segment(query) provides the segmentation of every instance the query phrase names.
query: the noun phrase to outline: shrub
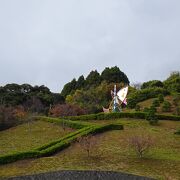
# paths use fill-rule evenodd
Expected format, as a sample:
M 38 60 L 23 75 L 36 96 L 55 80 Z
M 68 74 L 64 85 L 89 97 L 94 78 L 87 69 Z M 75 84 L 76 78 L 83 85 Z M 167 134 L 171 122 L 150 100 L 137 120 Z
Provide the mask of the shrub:
M 155 111 L 151 110 L 149 110 L 149 111 L 146 115 L 146 120 L 150 122 L 148 123 L 151 125 L 157 125 L 158 121 L 158 120 L 155 114 Z
M 180 135 L 180 129 L 179 129 L 173 134 Z
M 178 105 L 180 102 L 180 94 L 176 94 L 175 96 L 174 94 L 173 100 L 173 104 L 174 106 L 178 106 Z
M 92 114 L 88 115 L 76 116 L 65 117 L 63 118 L 75 121 L 79 120 L 82 121 L 99 120 L 107 120 L 112 119 L 127 118 L 131 118 L 146 119 L 146 116 L 147 112 L 121 112 L 119 113 L 104 113 Z M 156 117 L 160 120 L 169 120 L 180 121 L 180 116 L 171 115 L 157 114 L 156 113 Z M 148 109 L 147 107 L 148 111 L 150 111 L 149 108 Z
M 137 104 L 135 108 L 135 111 L 140 111 L 140 105 Z
M 151 105 L 149 110 L 155 112 L 157 112 L 157 110 L 155 106 L 153 105 Z
M 132 136 L 131 135 L 128 139 L 129 146 L 135 151 L 139 158 L 142 158 L 145 154 L 146 153 L 148 152 L 153 145 L 154 144 L 152 139 L 150 135 L 143 133 L 141 134 L 136 134 Z
M 151 88 L 139 90 L 135 92 L 128 97 L 128 106 L 129 108 L 133 108 L 137 105 L 136 104 L 142 101 L 146 100 L 150 98 L 154 98 L 158 97 L 159 94 L 168 95 L 169 93 L 168 91 L 162 88 L 155 87 L 157 88 Z
M 70 116 L 74 116 L 86 114 L 86 111 L 79 107 L 75 105 L 67 104 L 59 104 L 55 105 L 51 110 L 50 108 L 49 114 L 53 117 L 59 117 Z
M 149 110 L 148 106 L 147 108 L 146 106 L 143 111 L 143 112 L 147 113 Z
M 160 103 L 158 99 L 155 99 L 152 104 L 154 107 L 159 107 L 160 105 Z
M 159 94 L 158 97 L 160 103 L 164 102 L 164 98 L 163 94 Z
M 162 107 L 162 111 L 165 112 L 170 112 L 171 110 L 171 106 L 170 102 L 166 101 L 164 101 Z

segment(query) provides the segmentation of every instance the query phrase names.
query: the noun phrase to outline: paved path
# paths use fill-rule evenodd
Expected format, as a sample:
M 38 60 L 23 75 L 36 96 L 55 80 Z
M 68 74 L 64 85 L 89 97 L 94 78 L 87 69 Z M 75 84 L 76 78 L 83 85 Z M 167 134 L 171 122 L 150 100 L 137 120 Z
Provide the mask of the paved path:
M 51 172 L 39 174 L 26 176 L 22 176 L 18 177 L 10 178 L 7 180 L 153 180 L 150 178 L 144 177 L 128 174 L 116 172 L 106 171 L 59 171 L 55 172 Z

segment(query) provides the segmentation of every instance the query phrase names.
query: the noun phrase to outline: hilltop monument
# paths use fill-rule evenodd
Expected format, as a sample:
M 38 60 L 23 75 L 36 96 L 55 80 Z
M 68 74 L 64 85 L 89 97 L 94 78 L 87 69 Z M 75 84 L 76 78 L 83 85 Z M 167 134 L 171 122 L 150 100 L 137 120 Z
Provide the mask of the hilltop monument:
M 114 85 L 114 91 L 111 90 L 112 101 L 111 101 L 108 109 L 107 109 L 103 107 L 103 111 L 106 113 L 111 112 L 121 112 L 122 110 L 122 104 L 128 105 L 127 104 L 126 98 L 128 91 L 128 86 L 126 86 L 121 89 L 117 92 L 116 89 L 116 85 Z

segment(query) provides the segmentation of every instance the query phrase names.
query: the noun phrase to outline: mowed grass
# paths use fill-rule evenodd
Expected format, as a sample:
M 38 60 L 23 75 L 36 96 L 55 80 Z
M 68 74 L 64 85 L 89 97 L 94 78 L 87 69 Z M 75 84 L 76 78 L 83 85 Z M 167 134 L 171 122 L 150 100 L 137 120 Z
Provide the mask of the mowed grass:
M 100 146 L 91 153 L 91 157 L 88 158 L 86 154 L 77 142 L 65 150 L 53 156 L 36 159 L 26 160 L 20 161 L 13 163 L 0 166 L 0 176 L 5 177 L 21 175 L 38 173 L 43 172 L 61 170 L 100 170 L 117 171 L 130 173 L 140 175 L 151 177 L 158 179 L 180 179 L 180 136 L 174 134 L 177 128 L 180 128 L 180 123 L 173 121 L 160 121 L 159 126 L 150 126 L 147 121 L 143 120 L 125 119 L 118 119 L 120 120 L 97 121 L 91 121 L 94 123 L 103 124 L 113 122 L 124 124 L 124 130 L 119 130 L 106 132 L 96 136 Z M 140 134 L 144 132 L 150 134 L 154 140 L 154 146 L 149 152 L 143 159 L 138 158 L 134 151 L 128 146 L 127 139 L 131 136 L 136 133 Z
M 162 111 L 162 107 L 163 103 L 160 103 L 160 105 L 161 106 L 157 107 L 157 112 L 162 114 L 171 115 L 175 113 L 175 108 L 176 108 L 173 103 L 173 96 L 169 96 L 171 95 L 164 97 L 164 100 L 170 102 L 171 104 L 171 111 L 169 112 L 164 112 Z M 150 99 L 143 101 L 137 104 L 140 105 L 142 111 L 145 107 L 149 108 L 152 104 L 155 99 L 159 99 L 157 98 L 150 98 Z
M 11 153 L 19 151 L 24 151 L 32 149 L 40 146 L 51 141 L 59 138 L 67 134 L 71 131 L 71 129 L 67 129 L 64 131 L 62 127 L 51 123 L 40 121 L 31 121 L 31 122 L 14 127 L 4 131 L 0 131 L 0 155 L 10 154 Z

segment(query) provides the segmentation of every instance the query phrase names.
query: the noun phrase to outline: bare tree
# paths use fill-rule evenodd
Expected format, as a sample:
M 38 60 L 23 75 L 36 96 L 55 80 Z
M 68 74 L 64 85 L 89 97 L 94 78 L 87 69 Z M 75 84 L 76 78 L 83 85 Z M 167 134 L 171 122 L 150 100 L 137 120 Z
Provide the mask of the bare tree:
M 91 135 L 87 135 L 89 136 L 86 136 L 78 138 L 78 140 L 77 140 L 79 144 L 83 151 L 84 150 L 86 152 L 88 157 L 90 157 L 90 156 L 95 150 L 98 151 L 99 137 Z
M 138 156 L 141 158 L 145 155 L 144 154 L 148 152 L 150 148 L 154 145 L 154 143 L 152 137 L 148 134 L 142 133 L 140 134 L 136 134 L 129 137 L 128 140 L 129 146 L 134 149 Z

